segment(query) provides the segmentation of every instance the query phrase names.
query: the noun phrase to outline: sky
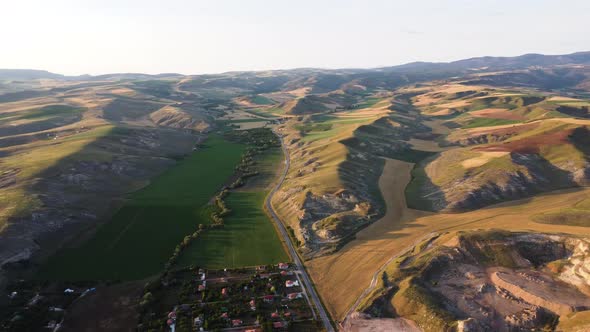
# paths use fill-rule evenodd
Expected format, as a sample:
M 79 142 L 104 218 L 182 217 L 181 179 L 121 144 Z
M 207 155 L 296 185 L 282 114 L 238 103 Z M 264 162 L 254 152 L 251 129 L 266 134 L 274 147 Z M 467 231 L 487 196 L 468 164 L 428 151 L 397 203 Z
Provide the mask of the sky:
M 414 0 L 410 1 L 384 0 L 218 0 L 212 1 L 188 0 L 1 0 L 0 8 L 0 68 L 42 69 L 67 75 L 100 74 L 122 72 L 202 74 L 241 70 L 285 69 L 306 67 L 329 68 L 367 68 L 396 65 L 416 61 L 449 61 L 478 56 L 512 56 L 528 53 L 561 54 L 590 50 L 590 1 L 586 0 L 493 0 Z

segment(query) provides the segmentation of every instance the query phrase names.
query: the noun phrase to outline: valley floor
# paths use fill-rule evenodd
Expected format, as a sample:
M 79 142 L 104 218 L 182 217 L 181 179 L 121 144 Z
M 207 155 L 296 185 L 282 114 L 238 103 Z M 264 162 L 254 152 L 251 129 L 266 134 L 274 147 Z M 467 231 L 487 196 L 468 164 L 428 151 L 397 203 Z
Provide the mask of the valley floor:
M 184 237 L 197 229 L 199 223 L 209 224 L 207 216 L 200 213 L 199 209 L 206 204 L 232 172 L 246 146 L 228 142 L 218 137 L 213 137 L 206 141 L 206 147 L 190 156 L 154 180 L 145 188 L 132 194 L 124 206 L 115 214 L 111 220 L 99 228 L 94 236 L 82 246 L 64 249 L 46 263 L 40 273 L 41 278 L 68 280 L 120 279 L 125 280 L 141 279 L 160 272 L 176 246 Z
M 257 162 L 257 166 L 260 170 L 260 174 L 247 180 L 247 184 L 243 187 L 231 192 L 226 199 L 226 203 L 232 212 L 225 220 L 223 228 L 210 230 L 188 247 L 179 260 L 179 265 L 187 267 L 191 265 L 219 269 L 282 263 L 289 260 L 275 229 L 264 210 L 264 200 L 269 191 L 269 185 L 275 180 L 277 166 L 283 160 L 281 149 L 275 148 L 265 152 Z

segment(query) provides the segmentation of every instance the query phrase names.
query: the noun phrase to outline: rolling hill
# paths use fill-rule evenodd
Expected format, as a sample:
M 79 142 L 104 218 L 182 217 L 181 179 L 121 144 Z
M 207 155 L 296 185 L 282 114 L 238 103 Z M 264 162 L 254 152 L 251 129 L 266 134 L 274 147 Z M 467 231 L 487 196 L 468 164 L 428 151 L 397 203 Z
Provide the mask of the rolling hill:
M 104 252 L 100 263 L 108 266 L 109 256 L 143 238 L 158 243 L 158 229 L 143 235 L 141 225 L 162 227 L 174 235 L 165 241 L 166 252 L 149 251 L 156 261 L 142 255 L 139 246 L 113 261 L 129 270 L 130 280 L 158 272 L 172 253 L 174 258 L 161 269 L 167 273 L 182 249 L 197 241 L 181 265 L 191 267 L 195 260 L 242 268 L 236 260 L 260 264 L 269 256 L 274 264 L 285 255 L 270 255 L 257 240 L 258 259 L 242 256 L 225 237 L 240 239 L 240 219 L 250 223 L 249 235 L 261 230 L 279 248 L 260 206 L 266 191 L 238 191 L 226 201 L 241 213 L 228 216 L 227 230 L 211 221 L 228 211 L 224 200 L 227 190 L 239 188 L 248 177 L 258 175 L 248 167 L 279 168 L 280 157 L 257 158 L 254 154 L 279 144 L 269 128 L 281 138 L 290 162 L 284 179 L 271 202 L 303 258 L 325 305 L 335 321 L 349 323 L 354 314 L 363 322 L 390 319 L 429 330 L 477 327 L 490 328 L 495 322 L 457 299 L 456 284 L 450 284 L 447 272 L 456 262 L 471 272 L 469 294 L 488 298 L 481 310 L 502 316 L 500 328 L 554 328 L 584 323 L 574 312 L 586 308 L 588 296 L 584 287 L 560 284 L 573 298 L 541 302 L 517 286 L 537 278 L 551 284 L 560 278 L 588 280 L 577 259 L 586 262 L 590 172 L 590 52 L 554 56 L 531 54 L 515 57 L 482 57 L 446 63 L 417 63 L 373 69 L 302 69 L 198 75 L 125 73 L 74 77 L 33 70 L 0 70 L 0 259 L 3 282 L 29 278 L 51 257 L 66 246 L 73 258 L 78 247 Z M 182 211 L 182 229 L 145 207 L 165 207 L 169 211 Z M 127 260 L 150 263 L 143 272 L 126 265 Z M 202 247 L 224 252 L 217 257 L 203 256 Z M 176 190 L 202 190 L 196 200 Z M 218 228 L 208 236 L 198 238 L 207 227 Z M 501 298 L 506 306 L 497 308 L 489 301 Z M 199 178 L 198 169 L 209 172 L 205 180 Z M 265 190 L 277 173 L 269 172 Z M 95 234 L 118 234 L 94 240 Z M 104 280 L 118 274 L 100 272 Z M 512 298 L 515 294 L 526 299 L 521 303 Z M 162 192 L 169 199 L 156 202 Z

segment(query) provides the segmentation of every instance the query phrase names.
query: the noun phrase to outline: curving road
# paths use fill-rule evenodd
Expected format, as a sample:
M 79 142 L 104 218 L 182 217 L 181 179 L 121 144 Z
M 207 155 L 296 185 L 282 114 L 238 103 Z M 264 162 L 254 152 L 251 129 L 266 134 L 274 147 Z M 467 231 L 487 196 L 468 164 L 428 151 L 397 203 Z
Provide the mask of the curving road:
M 270 192 L 265 201 L 265 205 L 277 227 L 287 246 L 294 263 L 296 264 L 300 274 L 303 285 L 307 291 L 310 299 L 314 304 L 315 307 L 324 326 L 328 332 L 335 332 L 329 317 L 324 307 L 323 306 L 310 278 L 295 248 L 292 243 L 288 233 L 284 225 L 273 208 L 271 202 L 274 195 L 282 185 L 287 175 L 290 165 L 290 155 L 284 143 L 283 137 L 273 129 L 273 133 L 279 137 L 282 149 L 285 156 L 285 167 L 283 173 L 275 187 Z

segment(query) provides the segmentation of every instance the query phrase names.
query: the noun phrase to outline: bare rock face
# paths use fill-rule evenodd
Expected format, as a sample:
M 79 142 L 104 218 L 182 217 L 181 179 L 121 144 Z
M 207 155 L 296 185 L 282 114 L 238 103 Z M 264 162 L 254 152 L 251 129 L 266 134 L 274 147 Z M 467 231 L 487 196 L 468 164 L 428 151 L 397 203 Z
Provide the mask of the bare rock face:
M 392 300 L 387 300 L 388 295 L 385 289 L 364 312 L 368 314 L 388 312 L 375 306 L 393 305 L 393 312 L 405 314 L 408 306 L 412 308 L 410 312 L 419 312 L 415 322 L 426 331 L 438 331 L 445 326 L 450 329 L 454 325 L 458 331 L 528 331 L 554 328 L 560 318 L 577 312 L 590 310 L 590 275 L 586 266 L 590 260 L 590 239 L 585 239 L 553 235 L 491 231 L 481 232 L 477 231 L 460 235 L 452 241 L 423 249 L 415 249 L 399 263 L 397 269 L 392 272 L 396 279 L 389 281 L 389 287 L 395 290 Z M 561 270 L 549 269 L 547 265 L 560 261 Z
M 303 213 L 299 219 L 301 228 L 308 230 L 307 234 L 313 234 L 315 241 L 338 241 L 344 236 L 352 233 L 361 225 L 368 222 L 368 213 L 372 207 L 369 202 L 360 202 L 358 198 L 353 194 L 346 190 L 342 190 L 332 194 L 324 194 L 320 196 L 314 194 L 308 191 L 303 206 Z
M 505 323 L 509 329 L 533 329 L 539 326 L 540 323 L 542 323 L 542 318 L 544 314 L 544 310 L 539 307 L 529 307 L 531 308 L 526 308 L 514 314 L 509 315 L 504 318 Z

